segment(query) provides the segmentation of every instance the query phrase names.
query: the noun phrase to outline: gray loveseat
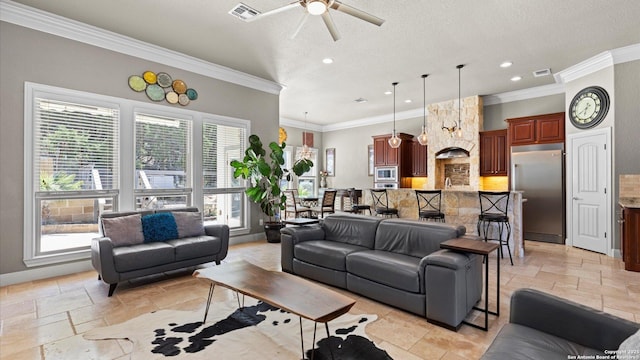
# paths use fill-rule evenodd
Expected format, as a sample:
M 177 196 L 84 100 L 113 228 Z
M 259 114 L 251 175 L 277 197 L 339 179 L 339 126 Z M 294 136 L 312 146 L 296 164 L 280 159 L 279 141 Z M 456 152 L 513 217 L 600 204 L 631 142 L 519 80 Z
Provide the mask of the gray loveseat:
M 110 285 L 108 296 L 112 296 L 118 283 L 129 279 L 197 265 L 214 261 L 218 264 L 227 256 L 229 240 L 229 229 L 227 225 L 211 225 L 203 226 L 202 216 L 196 207 L 168 210 L 152 210 L 137 212 L 125 212 L 103 213 L 100 218 L 100 233 L 103 237 L 93 238 L 91 246 L 91 256 L 92 264 L 102 280 Z
M 482 285 L 481 256 L 459 253 L 440 249 L 440 243 L 446 240 L 463 236 L 467 230 L 461 226 L 396 219 L 385 219 L 369 216 L 334 214 L 325 218 L 321 225 L 288 227 L 281 230 L 282 270 L 345 289 L 422 316 L 426 316 L 429 321 L 452 329 L 458 329 L 462 321 L 480 298 Z
M 481 359 L 486 360 L 494 359 L 498 360 L 507 359 L 531 360 L 550 359 L 596 359 L 598 354 L 602 360 L 608 358 L 615 359 L 611 352 L 618 350 L 622 342 L 640 329 L 640 325 L 626 320 L 555 296 L 531 289 L 519 289 L 513 293 L 511 300 L 510 322 L 501 329 L 494 340 Z M 635 353 L 621 354 L 623 358 L 632 359 L 640 349 L 635 349 Z

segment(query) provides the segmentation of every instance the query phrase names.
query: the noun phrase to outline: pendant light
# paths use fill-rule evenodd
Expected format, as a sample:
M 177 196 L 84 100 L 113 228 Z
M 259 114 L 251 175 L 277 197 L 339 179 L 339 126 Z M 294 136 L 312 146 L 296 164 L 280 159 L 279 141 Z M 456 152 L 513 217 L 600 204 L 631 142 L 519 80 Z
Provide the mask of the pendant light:
M 398 84 L 398 82 L 394 82 L 393 84 L 392 82 L 393 90 L 393 123 L 393 131 L 392 136 L 388 141 L 389 145 L 393 148 L 398 148 L 400 145 L 402 141 L 397 135 L 396 132 L 395 124 L 396 116 L 396 87 Z
M 421 134 L 417 137 L 417 139 L 420 145 L 427 145 L 428 139 L 427 140 L 426 125 L 426 90 L 425 79 L 430 75 L 426 74 L 422 74 L 423 84 L 423 123 L 422 130 Z
M 303 145 L 302 150 L 300 154 L 300 158 L 302 159 L 309 160 L 311 157 L 311 152 L 308 145 L 306 144 L 307 132 L 306 133 L 307 127 L 307 116 L 308 112 L 305 112 L 305 124 L 304 126 L 305 128 L 303 132 Z

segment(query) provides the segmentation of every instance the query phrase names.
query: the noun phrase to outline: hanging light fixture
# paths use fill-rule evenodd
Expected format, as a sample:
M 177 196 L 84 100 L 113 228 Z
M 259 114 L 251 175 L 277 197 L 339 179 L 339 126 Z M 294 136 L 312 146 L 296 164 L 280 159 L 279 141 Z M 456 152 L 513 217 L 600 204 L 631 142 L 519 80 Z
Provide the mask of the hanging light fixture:
M 457 137 L 462 137 L 461 122 L 461 101 L 462 103 L 461 96 L 461 69 L 465 66 L 461 64 L 456 66 L 458 70 L 459 75 L 458 92 L 458 122 L 451 127 L 446 127 L 443 119 L 442 130 L 448 131 L 451 136 L 457 133 Z
M 309 160 L 311 157 L 311 152 L 309 147 L 306 143 L 307 134 L 306 129 L 307 131 L 307 116 L 308 112 L 305 112 L 305 128 L 303 132 L 303 145 L 302 150 L 300 154 L 300 158 L 302 159 Z
M 426 83 L 425 79 L 429 76 L 428 74 L 424 74 L 421 76 L 423 80 L 423 121 L 422 132 L 417 138 L 420 145 L 427 145 L 428 139 L 427 141 L 426 124 L 426 87 L 425 83 Z
M 392 82 L 393 90 L 393 123 L 393 131 L 392 136 L 388 141 L 389 145 L 393 148 L 398 148 L 400 145 L 402 141 L 397 135 L 396 132 L 395 124 L 396 116 L 396 93 L 395 89 L 398 84 L 398 82 L 394 82 L 393 84 Z

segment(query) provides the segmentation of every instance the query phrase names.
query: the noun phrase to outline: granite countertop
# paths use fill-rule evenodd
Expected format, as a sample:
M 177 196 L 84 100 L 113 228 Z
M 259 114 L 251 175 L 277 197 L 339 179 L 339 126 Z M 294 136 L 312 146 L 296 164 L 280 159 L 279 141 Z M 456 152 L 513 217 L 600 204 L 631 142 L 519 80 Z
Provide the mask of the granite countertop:
M 626 208 L 640 208 L 640 197 L 623 197 L 619 198 L 619 205 Z

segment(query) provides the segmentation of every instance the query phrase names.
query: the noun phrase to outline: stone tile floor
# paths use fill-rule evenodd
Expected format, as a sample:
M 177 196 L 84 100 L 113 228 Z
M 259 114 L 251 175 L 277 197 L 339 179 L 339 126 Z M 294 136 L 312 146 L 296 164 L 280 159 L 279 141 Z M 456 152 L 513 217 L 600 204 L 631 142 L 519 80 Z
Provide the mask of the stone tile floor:
M 128 341 L 85 341 L 80 334 L 95 327 L 118 323 L 145 313 L 160 309 L 198 310 L 202 308 L 208 293 L 208 282 L 190 277 L 192 269 L 137 280 L 119 285 L 113 297 L 107 297 L 108 286 L 97 279 L 97 275 L 93 271 L 7 286 L 0 288 L 0 359 L 126 359 L 131 346 Z M 358 300 L 352 312 L 377 314 L 380 319 L 367 327 L 368 335 L 396 359 L 475 359 L 481 356 L 504 323 L 508 322 L 510 294 L 520 287 L 536 288 L 640 323 L 640 273 L 625 271 L 623 263 L 618 259 L 562 245 L 526 241 L 526 258 L 515 259 L 513 268 L 507 259 L 501 260 L 500 318 L 490 316 L 488 333 L 465 325 L 456 333 L 428 323 L 425 319 L 345 291 L 338 290 Z M 272 270 L 280 270 L 280 245 L 258 242 L 232 246 L 226 261 L 246 260 Z M 490 276 L 490 308 L 495 309 L 495 255 L 492 254 Z M 217 289 L 213 297 L 219 301 L 231 299 L 233 294 Z M 483 318 L 474 312 L 467 319 L 481 324 Z

